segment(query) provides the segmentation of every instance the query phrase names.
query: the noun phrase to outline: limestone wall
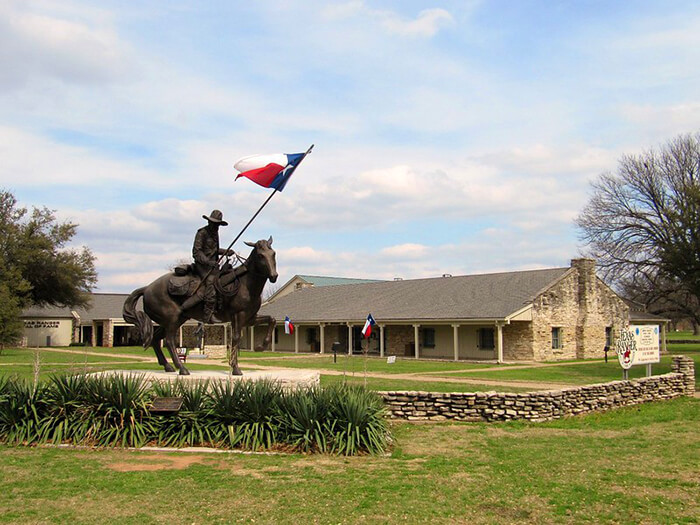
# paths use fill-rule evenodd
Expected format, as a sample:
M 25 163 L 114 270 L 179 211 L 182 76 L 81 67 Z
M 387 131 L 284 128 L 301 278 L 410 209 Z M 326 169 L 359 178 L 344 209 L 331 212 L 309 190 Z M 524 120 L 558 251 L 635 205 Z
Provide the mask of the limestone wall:
M 523 419 L 533 421 L 545 421 L 573 415 L 660 400 L 695 394 L 695 380 L 694 361 L 684 356 L 673 356 L 673 373 L 632 380 L 582 386 L 553 391 L 518 393 L 479 392 L 473 393 L 446 393 L 403 391 L 381 392 L 391 417 L 395 419 L 418 420 L 495 421 Z
M 562 279 L 537 297 L 533 302 L 531 330 L 532 344 L 532 354 L 529 358 L 537 361 L 603 357 L 606 340 L 606 328 L 611 327 L 616 334 L 627 322 L 629 315 L 629 308 L 611 289 L 595 276 L 595 261 L 588 259 L 574 259 L 572 263 L 572 271 L 564 275 Z M 524 334 L 520 334 L 517 347 L 511 349 L 508 344 L 504 344 L 505 359 L 527 359 L 527 345 L 519 342 L 528 341 Z M 561 347 L 557 349 L 552 348 L 552 327 L 561 328 Z

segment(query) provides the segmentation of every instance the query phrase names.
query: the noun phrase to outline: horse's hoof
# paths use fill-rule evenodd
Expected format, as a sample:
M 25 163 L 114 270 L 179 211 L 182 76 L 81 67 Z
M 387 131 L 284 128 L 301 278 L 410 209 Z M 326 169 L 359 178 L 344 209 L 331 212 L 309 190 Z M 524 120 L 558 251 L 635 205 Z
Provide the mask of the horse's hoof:
M 174 367 L 169 364 L 168 364 L 164 366 L 165 373 L 166 372 L 175 372 L 176 370 Z
M 183 366 L 180 370 L 179 373 L 179 375 L 190 375 L 190 371 Z
M 232 370 L 231 374 L 234 376 L 241 376 L 243 375 L 242 371 L 237 367 L 239 366 L 235 366 Z

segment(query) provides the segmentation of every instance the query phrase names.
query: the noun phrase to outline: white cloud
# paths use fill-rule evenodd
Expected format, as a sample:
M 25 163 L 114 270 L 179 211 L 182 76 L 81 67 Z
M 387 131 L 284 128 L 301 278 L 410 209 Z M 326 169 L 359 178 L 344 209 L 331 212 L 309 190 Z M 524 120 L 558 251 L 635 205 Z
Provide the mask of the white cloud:
M 432 37 L 442 28 L 454 23 L 453 17 L 447 10 L 437 8 L 422 10 L 415 20 L 403 20 L 394 15 L 387 15 L 382 24 L 389 32 L 407 36 Z
M 3 66 L 0 70 L 0 90 L 16 89 L 31 79 L 51 78 L 70 83 L 103 83 L 125 78 L 130 69 L 128 56 L 130 52 L 129 46 L 120 39 L 102 12 L 98 17 L 94 11 L 88 22 L 82 22 L 62 17 L 47 10 L 40 14 L 34 13 L 30 4 L 10 1 L 0 5 L 0 54 Z M 83 16 L 90 14 L 86 11 Z
M 389 258 L 398 259 L 420 259 L 426 256 L 429 248 L 424 245 L 413 243 L 407 243 L 399 245 L 391 246 L 384 248 L 380 251 L 380 254 Z
M 431 8 L 420 11 L 415 19 L 408 19 L 391 10 L 369 8 L 364 1 L 353 0 L 345 3 L 325 7 L 322 12 L 326 19 L 335 20 L 361 16 L 367 21 L 376 23 L 388 33 L 402 36 L 431 38 L 441 29 L 455 23 L 454 18 L 447 10 L 440 8 Z

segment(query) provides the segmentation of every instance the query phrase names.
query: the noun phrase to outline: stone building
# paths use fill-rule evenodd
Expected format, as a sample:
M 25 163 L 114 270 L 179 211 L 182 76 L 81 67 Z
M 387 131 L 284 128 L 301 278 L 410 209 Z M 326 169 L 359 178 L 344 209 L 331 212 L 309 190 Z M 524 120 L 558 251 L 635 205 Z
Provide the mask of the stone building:
M 570 267 L 488 274 L 409 280 L 375 282 L 337 286 L 303 287 L 263 305 L 260 314 L 273 316 L 279 322 L 274 339 L 274 346 L 277 350 L 330 352 L 333 342 L 339 342 L 345 352 L 354 353 L 365 351 L 373 354 L 452 359 L 478 359 L 504 361 L 537 361 L 603 357 L 606 345 L 611 347 L 616 333 L 631 322 L 629 305 L 595 275 L 595 261 L 588 259 L 573 259 Z M 372 314 L 377 324 L 368 342 L 362 339 L 360 332 L 368 313 Z M 263 330 L 259 328 L 246 334 L 250 347 L 262 340 Z M 296 327 L 294 335 L 284 335 L 283 322 L 288 315 Z

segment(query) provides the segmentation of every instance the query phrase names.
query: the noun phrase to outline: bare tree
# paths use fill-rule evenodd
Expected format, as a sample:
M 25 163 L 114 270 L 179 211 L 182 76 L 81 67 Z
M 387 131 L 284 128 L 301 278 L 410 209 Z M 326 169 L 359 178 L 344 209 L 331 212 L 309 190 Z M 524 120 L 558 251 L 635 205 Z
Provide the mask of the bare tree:
M 597 259 L 604 279 L 619 290 L 634 290 L 638 292 L 636 299 L 648 304 L 654 304 L 660 309 L 657 313 L 681 313 L 700 325 L 700 134 L 680 136 L 657 149 L 621 157 L 616 173 L 604 173 L 592 185 L 593 195 L 575 222 L 587 247 L 587 254 Z

